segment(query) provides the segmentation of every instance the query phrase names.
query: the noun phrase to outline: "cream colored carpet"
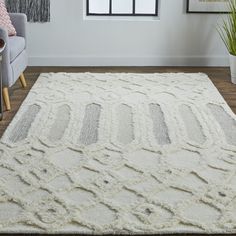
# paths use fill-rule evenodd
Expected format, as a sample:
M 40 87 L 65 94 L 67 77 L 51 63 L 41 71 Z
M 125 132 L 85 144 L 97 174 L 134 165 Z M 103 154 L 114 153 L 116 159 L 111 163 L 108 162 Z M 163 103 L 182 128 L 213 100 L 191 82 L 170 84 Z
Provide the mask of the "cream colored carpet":
M 70 74 L 60 73 L 58 74 L 42 74 L 29 94 L 13 121 L 8 128 L 0 142 L 0 232 L 83 233 L 108 234 L 151 234 L 184 232 L 205 233 L 236 233 L 236 117 L 205 74 Z

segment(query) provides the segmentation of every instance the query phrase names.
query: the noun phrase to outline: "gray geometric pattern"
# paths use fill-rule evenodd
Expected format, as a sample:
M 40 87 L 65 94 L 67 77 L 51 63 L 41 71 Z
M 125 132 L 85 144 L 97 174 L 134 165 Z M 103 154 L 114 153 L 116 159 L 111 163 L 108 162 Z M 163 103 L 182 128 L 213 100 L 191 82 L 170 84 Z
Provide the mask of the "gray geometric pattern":
M 111 233 L 120 234 L 147 234 L 170 233 L 236 233 L 236 117 L 205 74 L 98 74 L 84 73 L 80 74 L 52 73 L 41 75 L 2 138 L 0 142 L 0 232 L 74 233 L 99 234 Z

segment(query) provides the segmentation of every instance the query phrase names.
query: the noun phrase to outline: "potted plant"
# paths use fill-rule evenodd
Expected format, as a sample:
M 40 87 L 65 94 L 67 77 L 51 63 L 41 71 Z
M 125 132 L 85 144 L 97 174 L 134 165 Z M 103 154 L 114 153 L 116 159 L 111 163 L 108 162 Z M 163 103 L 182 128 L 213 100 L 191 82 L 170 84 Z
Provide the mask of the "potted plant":
M 232 83 L 236 84 L 236 0 L 227 0 L 229 1 L 228 3 L 229 13 L 226 18 L 227 19 L 224 19 L 222 24 L 223 25 L 219 26 L 218 31 L 230 55 L 230 63 L 231 75 L 231 79 Z

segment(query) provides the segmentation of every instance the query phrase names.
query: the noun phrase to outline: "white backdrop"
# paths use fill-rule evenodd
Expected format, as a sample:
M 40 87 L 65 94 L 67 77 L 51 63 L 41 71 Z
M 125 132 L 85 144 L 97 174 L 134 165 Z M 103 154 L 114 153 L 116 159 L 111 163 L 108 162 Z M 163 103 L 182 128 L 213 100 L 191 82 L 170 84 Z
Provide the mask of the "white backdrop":
M 216 23 L 223 16 L 219 15 L 199 14 L 185 14 L 185 0 L 164 0 L 160 1 L 160 20 L 155 20 L 151 18 L 118 18 L 90 18 L 85 16 L 85 0 L 51 0 L 51 22 L 44 24 L 29 24 L 29 32 L 28 47 L 30 59 L 30 65 L 39 66 L 160 66 L 189 65 L 199 66 L 203 65 L 212 66 L 223 66 L 228 65 L 228 59 L 227 52 L 216 31 Z

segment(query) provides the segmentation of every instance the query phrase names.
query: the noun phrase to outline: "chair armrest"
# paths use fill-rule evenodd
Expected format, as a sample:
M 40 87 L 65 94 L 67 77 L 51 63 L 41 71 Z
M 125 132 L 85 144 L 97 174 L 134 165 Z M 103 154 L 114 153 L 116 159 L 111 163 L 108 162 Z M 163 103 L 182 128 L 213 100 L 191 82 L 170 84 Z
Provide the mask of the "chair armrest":
M 25 14 L 21 13 L 9 13 L 12 23 L 14 26 L 16 30 L 17 34 L 17 36 L 24 37 L 26 40 L 26 32 L 27 16 Z
M 6 43 L 4 44 L 8 44 L 8 42 L 9 38 L 8 33 L 6 29 L 2 27 L 0 27 L 0 39 L 1 39 Z
M 10 55 L 9 44 L 9 40 L 8 31 L 4 28 L 0 27 L 0 38 L 4 40 L 5 44 L 5 48 L 2 54 L 2 64 L 3 80 L 3 84 L 6 86 L 10 85 L 9 84 L 8 78 L 5 76 L 3 75 L 10 73 L 11 70 L 10 65 Z
M 10 53 L 8 49 L 9 39 L 8 33 L 6 29 L 1 27 L 0 28 L 0 37 L 5 43 L 5 49 L 3 55 L 3 60 L 5 57 L 5 59 L 8 63 L 10 60 Z

